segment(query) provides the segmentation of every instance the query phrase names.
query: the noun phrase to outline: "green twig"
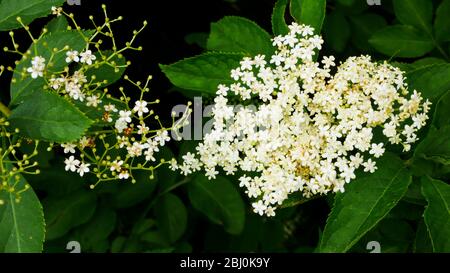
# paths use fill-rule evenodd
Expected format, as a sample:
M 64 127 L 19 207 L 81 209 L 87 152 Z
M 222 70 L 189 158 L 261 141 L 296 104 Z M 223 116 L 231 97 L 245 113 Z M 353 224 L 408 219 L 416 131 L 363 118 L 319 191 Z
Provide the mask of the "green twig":
M 11 113 L 11 110 L 5 105 L 1 102 L 0 103 L 0 112 L 1 112 L 7 117 L 9 117 Z

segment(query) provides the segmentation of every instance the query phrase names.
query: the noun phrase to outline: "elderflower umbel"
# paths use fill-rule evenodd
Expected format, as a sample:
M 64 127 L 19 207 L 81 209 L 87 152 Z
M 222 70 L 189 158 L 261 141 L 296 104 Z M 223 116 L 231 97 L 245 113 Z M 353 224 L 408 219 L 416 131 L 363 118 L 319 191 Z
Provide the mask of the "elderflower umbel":
M 375 160 L 385 153 L 384 143 L 374 143 L 374 129 L 379 126 L 390 144 L 401 144 L 406 152 L 417 139 L 417 131 L 425 125 L 430 102 L 424 101 L 417 91 L 409 95 L 403 74 L 400 70 L 386 63 L 372 63 L 370 56 L 351 57 L 335 68 L 334 56 L 324 57 L 321 63 L 314 61 L 315 50 L 321 50 L 323 41 L 320 36 L 314 35 L 311 27 L 293 23 L 287 36 L 277 36 L 272 40 L 277 49 L 273 56 L 258 55 L 254 59 L 246 57 L 241 61 L 241 65 L 230 73 L 235 82 L 228 86 L 219 85 L 213 110 L 213 130 L 204 136 L 203 142 L 198 145 L 196 155 L 189 153 L 182 157 L 182 162 L 172 168 L 186 175 L 203 168 L 210 179 L 214 179 L 218 173 L 217 168 L 221 167 L 226 174 L 235 174 L 238 170 L 247 173 L 238 180 L 248 196 L 256 199 L 253 205 L 254 212 L 262 215 L 273 216 L 276 208 L 293 192 L 302 192 L 305 197 L 339 191 L 343 192 L 345 184 L 356 178 L 355 171 L 361 167 L 366 172 L 373 172 L 377 169 Z M 229 105 L 229 99 L 233 95 L 246 104 L 255 103 L 256 108 L 242 107 L 235 109 Z M 331 75 L 332 70 L 337 72 Z

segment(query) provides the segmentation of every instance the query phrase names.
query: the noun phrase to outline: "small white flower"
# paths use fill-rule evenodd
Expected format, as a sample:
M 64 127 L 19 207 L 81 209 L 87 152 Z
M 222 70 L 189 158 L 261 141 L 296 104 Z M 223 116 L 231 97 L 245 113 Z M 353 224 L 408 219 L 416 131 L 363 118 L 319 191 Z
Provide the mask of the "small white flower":
M 172 158 L 171 162 L 170 160 L 170 164 L 169 168 L 173 171 L 176 171 L 178 169 L 178 165 L 176 159 L 174 158 Z
M 80 162 L 79 160 L 74 158 L 74 156 L 70 156 L 69 158 L 65 159 L 64 164 L 65 162 L 65 170 L 67 171 L 71 170 L 69 171 L 75 172 L 77 169 Z
M 90 170 L 89 168 L 90 164 L 88 163 L 81 163 L 77 170 L 77 171 L 82 178 L 84 174 L 89 172 Z
M 137 125 L 138 130 L 137 133 L 141 135 L 144 135 L 148 133 L 149 131 L 149 126 L 148 128 L 145 124 L 143 125 Z
M 66 52 L 66 56 L 67 56 L 65 60 L 68 63 L 75 62 L 79 62 L 80 60 L 78 51 L 74 50 L 75 51 L 68 51 Z
M 158 131 L 158 132 L 154 140 L 159 143 L 160 146 L 164 146 L 166 141 L 167 142 L 171 140 L 170 139 L 168 132 L 164 130 L 165 131 Z
M 97 107 L 101 102 L 101 101 L 97 95 L 91 95 L 93 96 L 88 96 L 86 99 L 86 105 L 92 107 Z
M 378 143 L 380 144 L 372 144 L 371 149 L 369 153 L 374 155 L 374 157 L 378 158 L 383 155 L 383 154 L 385 150 L 383 147 L 383 143 Z
M 133 110 L 135 112 L 139 115 L 137 116 L 143 116 L 144 113 L 148 113 L 149 111 L 150 110 L 146 107 L 148 103 L 146 101 L 142 101 L 142 100 L 140 101 L 136 101 Z
M 54 90 L 58 90 L 59 89 L 63 86 L 65 85 L 66 81 L 66 79 L 61 77 L 62 78 L 51 78 L 50 81 L 50 85 Z
M 364 166 L 364 171 L 367 172 L 373 173 L 377 170 L 376 163 L 374 162 L 370 159 L 368 159 L 368 161 L 363 163 L 362 165 Z
M 120 112 L 119 110 L 119 119 L 127 123 L 130 123 L 131 121 L 131 113 L 132 115 L 131 111 L 125 111 L 121 110 Z
M 118 111 L 115 105 L 111 104 L 106 104 L 108 105 L 104 105 L 104 110 L 108 112 L 116 112 Z
M 127 147 L 128 155 L 130 155 L 130 157 L 137 157 L 141 155 L 142 155 L 142 153 L 143 147 L 141 143 L 135 142 L 131 145 L 132 146 Z
M 252 205 L 254 209 L 253 211 L 258 214 L 262 216 L 264 213 L 267 207 L 263 202 L 264 201 L 260 200 L 257 202 L 252 204 Z
M 58 17 L 62 15 L 63 9 L 60 7 L 58 7 L 52 6 L 51 9 L 53 15 L 57 15 Z
M 119 173 L 118 178 L 121 179 L 127 179 L 129 178 L 129 174 L 127 170 L 123 170 Z
M 154 151 L 151 149 L 147 149 L 147 151 L 146 149 L 144 153 L 145 157 L 145 160 L 148 161 L 154 161 L 156 160 L 154 156 Z
M 117 161 L 119 160 L 116 160 L 111 163 L 110 170 L 111 172 L 116 171 L 120 171 L 123 164 L 124 163 L 123 160 Z
M 43 72 L 45 68 L 45 58 L 44 58 L 40 56 L 36 56 L 31 60 L 32 66 L 28 68 L 27 67 L 27 72 L 31 73 L 31 77 L 34 79 L 38 78 L 39 77 L 43 77 Z
M 124 129 L 127 128 L 128 125 L 127 122 L 122 119 L 117 119 L 115 123 L 115 127 L 119 133 L 123 132 Z
M 91 50 L 87 50 L 81 53 L 80 54 L 80 61 L 81 63 L 85 63 L 89 65 L 92 65 L 92 62 L 96 60 L 96 56 L 92 54 L 92 52 Z
M 64 153 L 75 153 L 76 144 L 70 143 L 64 143 L 66 144 L 61 144 L 61 147 L 64 148 Z
M 79 140 L 79 144 L 82 149 L 87 148 L 85 147 L 89 146 L 92 141 L 92 139 L 90 138 L 86 138 L 88 137 L 84 136 Z

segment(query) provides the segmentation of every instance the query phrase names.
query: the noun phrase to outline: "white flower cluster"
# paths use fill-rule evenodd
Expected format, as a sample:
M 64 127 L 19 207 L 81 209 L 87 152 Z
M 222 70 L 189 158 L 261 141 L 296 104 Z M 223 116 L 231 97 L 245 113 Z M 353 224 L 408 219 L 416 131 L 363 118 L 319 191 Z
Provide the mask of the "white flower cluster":
M 77 143 L 65 143 L 61 144 L 65 154 L 79 154 L 78 159 L 73 155 L 65 159 L 66 171 L 76 172 L 81 176 L 91 171 L 90 166 L 95 165 L 91 172 L 98 177 L 98 182 L 132 178 L 134 182 L 132 171 L 136 170 L 146 170 L 151 172 L 153 177 L 153 170 L 165 162 L 155 163 L 156 159 L 156 152 L 170 140 L 169 131 L 186 125 L 190 111 L 187 109 L 180 123 L 174 124 L 172 128 L 164 128 L 161 124 L 161 128 L 151 129 L 146 125 L 146 120 L 151 117 L 159 121 L 158 116 L 154 116 L 154 112 L 147 107 L 151 104 L 159 103 L 159 100 L 148 102 L 141 99 L 134 102 L 134 108 L 130 108 L 127 104 L 121 104 L 123 110 L 119 110 L 117 106 L 113 104 L 107 104 L 103 106 L 103 121 L 111 123 L 112 130 L 104 130 L 109 133 L 97 134 L 89 137 L 83 136 Z M 141 89 L 141 92 L 147 92 L 147 84 Z M 103 151 L 103 154 L 99 154 L 98 151 Z
M 374 172 L 377 168 L 374 159 L 383 155 L 385 148 L 383 143 L 374 143 L 374 132 L 378 128 L 391 144 L 402 144 L 405 152 L 411 149 L 411 144 L 417 140 L 417 131 L 425 125 L 430 105 L 414 90 L 410 96 L 401 70 L 386 63 L 379 64 L 372 62 L 370 56 L 352 57 L 336 67 L 332 56 L 323 58 L 322 65 L 314 60 L 315 50 L 320 50 L 323 42 L 320 36 L 314 35 L 311 27 L 293 23 L 287 36 L 274 37 L 273 43 L 278 49 L 268 60 L 264 55 L 242 59 L 240 67 L 230 71 L 235 82 L 229 86 L 219 85 L 213 111 L 214 125 L 212 130 L 197 147 L 197 156 L 191 153 L 184 155 L 182 163 L 172 166 L 186 175 L 203 168 L 210 179 L 218 174 L 217 167 L 222 167 L 226 174 L 234 174 L 239 171 L 246 172 L 240 178 L 240 186 L 246 189 L 246 195 L 257 200 L 253 204 L 254 211 L 261 215 L 274 216 L 276 207 L 288 198 L 288 194 L 300 191 L 306 197 L 331 192 L 344 191 L 344 185 L 355 178 L 355 171 L 360 167 L 366 172 Z M 256 111 L 246 107 L 234 108 L 228 104 L 228 96 L 237 95 L 243 103 L 256 105 Z M 337 72 L 331 75 L 332 70 Z

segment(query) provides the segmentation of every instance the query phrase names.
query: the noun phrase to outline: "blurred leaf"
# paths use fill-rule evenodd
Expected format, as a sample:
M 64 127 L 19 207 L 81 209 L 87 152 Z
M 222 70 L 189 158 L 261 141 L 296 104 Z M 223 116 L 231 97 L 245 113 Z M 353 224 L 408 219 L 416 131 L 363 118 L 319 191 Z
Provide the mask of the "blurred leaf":
M 319 34 L 321 31 L 326 11 L 326 0 L 291 0 L 290 7 L 290 11 L 291 15 L 297 23 L 309 25 L 315 29 L 315 33 Z
M 110 234 L 115 230 L 116 226 L 117 216 L 115 211 L 111 209 L 104 207 L 98 207 L 90 221 L 80 226 L 77 230 L 81 237 L 79 242 L 85 247 L 93 248 L 97 244 L 107 239 Z
M 289 33 L 289 29 L 287 23 L 286 25 L 285 16 L 286 10 L 289 0 L 278 0 L 275 5 L 273 11 L 271 20 L 272 24 L 272 29 L 273 33 L 275 36 L 280 35 L 285 35 Z
M 41 191 L 45 192 L 53 197 L 61 196 L 65 196 L 77 190 L 81 189 L 84 185 L 83 179 L 78 174 L 70 172 L 64 171 L 64 164 L 53 164 L 51 168 L 45 169 L 41 169 L 41 173 L 37 175 L 30 176 L 29 181 L 35 190 Z
M 51 6 L 60 6 L 67 0 L 2 0 L 0 3 L 0 31 L 4 31 L 12 29 L 21 28 L 22 26 L 16 19 L 17 17 L 21 17 L 23 24 L 28 25 L 34 20 L 38 18 L 43 17 L 51 13 Z
M 433 252 L 437 252 L 446 253 L 450 252 L 450 185 L 438 180 L 435 180 L 428 177 L 422 177 L 422 191 L 428 203 L 424 215 L 424 220 L 428 230 L 431 241 Z
M 350 6 L 354 4 L 355 0 L 337 0 L 337 2 L 345 6 Z
M 158 201 L 155 206 L 155 214 L 157 218 L 158 224 L 160 229 L 166 238 L 172 243 L 178 240 L 182 236 L 185 231 L 187 223 L 187 212 L 185 207 L 182 201 L 174 194 L 169 193 L 162 196 Z
M 19 128 L 22 135 L 31 139 L 42 140 L 53 142 L 69 142 L 77 140 L 83 135 L 93 122 L 88 118 L 71 103 L 64 98 L 52 92 L 37 90 L 21 104 L 12 111 L 10 118 L 11 123 L 15 128 Z
M 118 192 L 113 194 L 111 202 L 115 208 L 128 208 L 133 206 L 149 198 L 150 198 L 156 187 L 156 181 L 149 178 L 150 173 L 147 171 L 135 171 L 134 176 L 136 180 L 136 183 L 124 182 L 123 181 L 119 182 L 119 187 Z
M 416 221 L 421 219 L 423 214 L 424 206 L 422 205 L 414 204 L 406 202 L 402 200 L 392 209 L 386 218 L 401 219 L 403 220 Z
M 432 1 L 428 0 L 394 0 L 393 2 L 395 14 L 398 20 L 404 24 L 412 26 L 427 33 L 431 38 L 432 34 L 432 26 L 433 10 L 433 6 Z
M 424 221 L 423 220 L 419 222 L 418 227 L 416 233 L 416 237 L 414 243 L 413 251 L 416 253 L 429 253 L 433 252 L 433 249 L 428 231 Z
M 414 230 L 408 222 L 400 219 L 392 218 L 385 218 L 372 230 L 364 236 L 352 250 L 358 252 L 362 253 L 366 253 L 370 251 L 368 248 L 368 243 L 374 241 L 380 244 L 380 253 L 404 253 L 408 252 L 412 245 L 412 241 L 414 240 L 415 234 Z
M 215 23 L 211 23 L 211 32 L 207 42 L 207 49 L 213 51 L 238 52 L 242 52 L 254 57 L 259 54 L 264 54 L 269 57 L 274 52 L 274 48 L 272 45 L 271 38 L 269 34 L 255 23 L 245 18 L 233 16 L 227 16 Z
M 202 48 L 202 49 L 206 49 L 207 47 L 207 42 L 209 34 L 208 33 L 200 32 L 193 32 L 195 33 L 191 33 L 185 36 L 185 40 L 187 44 L 191 45 L 195 44 Z
M 431 51 L 435 46 L 433 40 L 424 33 L 417 30 L 414 27 L 402 25 L 398 25 L 394 26 L 388 26 L 374 33 L 369 42 L 376 50 L 390 57 L 396 57 L 409 58 L 420 57 Z
M 168 164 L 161 166 L 157 169 L 156 168 L 155 174 L 158 181 L 159 187 L 159 192 L 162 192 L 166 190 L 172 186 L 177 182 L 178 182 L 177 178 L 179 177 L 178 173 L 171 171 Z M 163 159 L 167 162 L 168 162 L 173 158 L 175 158 L 175 156 L 171 150 L 166 146 L 163 146 L 155 157 L 156 158 L 156 162 L 158 162 L 162 159 Z
M 160 67 L 164 73 L 175 86 L 185 89 L 200 91 L 211 94 L 216 94 L 218 84 L 231 84 L 232 82 L 230 71 L 238 67 L 244 55 L 236 53 L 206 53 L 201 55 L 189 58 L 170 65 L 160 65 Z
M 235 234 L 241 233 L 244 227 L 245 217 L 245 210 L 243 201 L 239 193 L 232 183 L 223 177 L 216 177 L 218 178 L 210 182 L 204 175 L 197 175 L 193 181 L 188 184 L 188 194 L 194 208 L 200 211 L 208 217 L 213 222 L 217 224 L 223 225 L 225 229 L 228 233 Z
M 329 14 L 326 18 L 324 26 L 324 37 L 328 44 L 334 51 L 339 52 L 343 52 L 346 48 L 346 47 L 351 35 L 350 26 L 347 20 L 342 12 L 335 10 Z
M 46 240 L 52 240 L 60 237 L 66 234 L 71 229 L 87 222 L 94 214 L 96 207 L 96 196 L 92 191 L 80 190 L 63 197 L 48 197 L 43 200 L 44 213 L 46 221 Z M 62 183 L 65 181 L 59 181 Z
M 116 237 L 112 242 L 110 251 L 112 252 L 110 253 L 117 253 L 121 252 L 124 245 L 126 241 L 126 237 L 120 236 L 118 237 Z
M 402 200 L 402 201 L 409 202 L 409 203 L 423 206 L 427 204 L 422 194 L 421 189 L 421 182 L 416 179 L 414 179 L 410 185 Z M 426 163 L 421 161 L 417 163 L 417 169 L 421 168 L 425 168 L 429 167 L 425 164 Z M 411 173 L 415 176 L 420 176 L 427 175 L 424 173 L 415 173 L 413 168 Z M 419 160 L 415 159 L 414 162 L 418 161 Z
M 391 154 L 386 154 L 377 161 L 378 169 L 375 173 L 362 175 L 346 186 L 345 193 L 339 194 L 336 197 L 334 206 L 327 220 L 327 223 L 320 244 L 320 252 L 346 252 L 356 243 L 381 220 L 382 220 L 404 195 L 411 181 L 411 176 L 403 165 L 403 163 L 398 157 Z
M 374 51 L 373 47 L 370 45 L 369 40 L 372 35 L 377 31 L 385 27 L 387 24 L 386 20 L 381 16 L 377 14 L 371 13 L 364 13 L 366 14 L 357 15 L 349 17 L 350 22 L 352 27 L 352 33 L 351 35 L 353 44 L 362 51 Z
M 141 241 L 142 241 L 149 244 L 154 247 L 166 247 L 171 244 L 170 243 L 164 234 L 161 230 L 158 230 L 154 231 L 148 231 L 144 233 L 139 237 Z
M 436 38 L 439 42 L 450 41 L 450 0 L 443 0 L 442 2 L 437 9 L 436 14 L 436 16 L 434 24 L 434 29 L 436 37 Z
M 0 191 L 0 199 L 5 203 L 0 206 L 0 252 L 15 253 L 19 253 L 42 252 L 44 239 L 45 227 L 43 211 L 40 203 L 32 188 L 30 188 L 20 194 L 20 202 L 16 202 L 16 193 Z M 17 184 L 13 176 L 7 181 L 2 181 L 12 186 L 16 184 L 16 189 L 23 189 L 27 183 L 21 175 Z M 9 168 L 12 166 L 5 165 Z

